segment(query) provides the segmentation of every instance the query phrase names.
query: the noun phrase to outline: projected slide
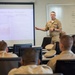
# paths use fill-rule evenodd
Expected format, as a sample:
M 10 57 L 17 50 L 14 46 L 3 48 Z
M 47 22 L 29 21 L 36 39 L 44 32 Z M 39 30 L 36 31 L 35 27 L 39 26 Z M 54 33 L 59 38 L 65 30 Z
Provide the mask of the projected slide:
M 24 40 L 33 39 L 33 10 L 31 9 L 0 9 L 0 40 L 3 40 L 1 39 L 6 40 Z
M 0 5 L 0 40 L 5 40 L 7 42 L 8 46 L 13 46 L 15 44 L 19 44 L 32 43 L 34 46 L 34 38 L 35 40 L 34 32 L 35 34 L 34 29 L 34 13 L 33 15 L 34 11 L 34 3 L 20 3 L 14 2 L 16 3 L 12 2 L 8 2 L 10 3 L 4 2 L 1 4 Z

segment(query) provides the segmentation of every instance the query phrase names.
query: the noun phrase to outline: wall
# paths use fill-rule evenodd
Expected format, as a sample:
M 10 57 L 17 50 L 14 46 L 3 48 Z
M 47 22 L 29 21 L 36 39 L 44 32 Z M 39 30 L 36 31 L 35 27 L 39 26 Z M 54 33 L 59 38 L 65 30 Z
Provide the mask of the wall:
M 35 10 L 36 16 L 35 14 L 36 19 L 35 24 L 37 27 L 44 27 L 46 23 L 46 19 L 47 21 L 46 16 L 47 18 L 46 12 L 46 8 L 47 4 L 74 4 L 75 2 L 75 0 L 37 0 L 35 4 Z M 42 43 L 43 37 L 47 36 L 45 35 L 47 34 L 41 31 L 37 31 L 36 29 L 36 45 L 41 45 Z
M 0 2 L 35 2 L 35 26 L 40 27 L 44 27 L 46 23 L 46 19 L 47 21 L 46 16 L 47 18 L 46 11 L 46 5 L 49 4 L 74 4 L 75 2 L 75 0 L 12 0 L 14 1 L 10 0 L 0 0 Z M 35 37 L 36 45 L 41 45 L 43 40 L 43 36 L 44 38 L 46 36 L 46 32 L 39 31 L 35 30 Z

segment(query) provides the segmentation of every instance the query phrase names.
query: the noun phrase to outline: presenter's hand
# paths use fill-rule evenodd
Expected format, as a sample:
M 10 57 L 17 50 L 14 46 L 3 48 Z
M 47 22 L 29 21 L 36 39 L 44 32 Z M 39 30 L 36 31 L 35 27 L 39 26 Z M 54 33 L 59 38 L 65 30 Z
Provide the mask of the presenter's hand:
M 51 33 L 53 31 L 55 30 L 52 28 L 50 28 Z
M 45 28 L 41 28 L 35 27 L 36 31 L 37 30 L 45 31 Z
M 36 27 L 35 28 L 36 30 L 40 30 L 40 28 Z

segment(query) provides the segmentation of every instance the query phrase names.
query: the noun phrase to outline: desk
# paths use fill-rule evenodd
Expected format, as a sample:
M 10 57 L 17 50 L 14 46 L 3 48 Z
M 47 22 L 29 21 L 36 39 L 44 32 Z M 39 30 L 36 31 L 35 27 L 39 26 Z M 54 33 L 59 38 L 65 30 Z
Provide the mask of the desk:
M 44 37 L 43 40 L 42 44 L 42 48 L 45 49 L 45 46 L 51 43 L 51 37 Z M 56 54 L 60 54 L 61 52 L 59 46 L 59 42 L 56 42 L 56 48 L 55 46 Z
M 51 43 L 51 37 L 44 37 L 43 40 L 42 44 L 42 48 L 45 49 L 45 46 Z
M 43 56 L 42 57 L 42 64 L 47 64 L 48 62 L 51 58 L 47 58 Z
M 47 64 L 49 60 L 53 57 L 54 57 L 54 56 L 46 58 L 45 56 L 44 58 L 44 54 L 49 51 L 45 49 L 43 49 L 42 52 L 42 64 Z

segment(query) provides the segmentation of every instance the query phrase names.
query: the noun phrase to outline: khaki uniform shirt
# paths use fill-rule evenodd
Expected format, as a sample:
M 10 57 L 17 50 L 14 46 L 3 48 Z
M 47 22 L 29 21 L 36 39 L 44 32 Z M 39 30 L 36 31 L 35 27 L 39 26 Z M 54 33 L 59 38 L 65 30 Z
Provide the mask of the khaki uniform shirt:
M 52 58 L 47 64 L 49 66 L 54 70 L 55 70 L 55 65 L 57 60 L 68 59 L 75 59 L 75 54 L 70 50 L 67 50 L 63 51 L 58 55 Z
M 29 65 L 25 66 L 22 66 L 18 68 L 13 69 L 7 74 L 9 75 L 22 74 L 52 74 L 53 72 L 51 68 L 49 66 L 45 65 Z
M 45 29 L 46 31 L 49 30 L 50 34 L 49 35 L 53 38 L 51 39 L 55 42 L 59 41 L 59 35 L 61 31 L 54 31 L 52 31 L 51 33 L 50 28 L 56 29 L 60 29 L 61 30 L 62 28 L 60 21 L 57 19 L 47 22 Z
M 3 58 L 14 57 L 19 57 L 17 55 L 12 53 L 12 52 L 0 51 L 0 58 L 3 57 Z

